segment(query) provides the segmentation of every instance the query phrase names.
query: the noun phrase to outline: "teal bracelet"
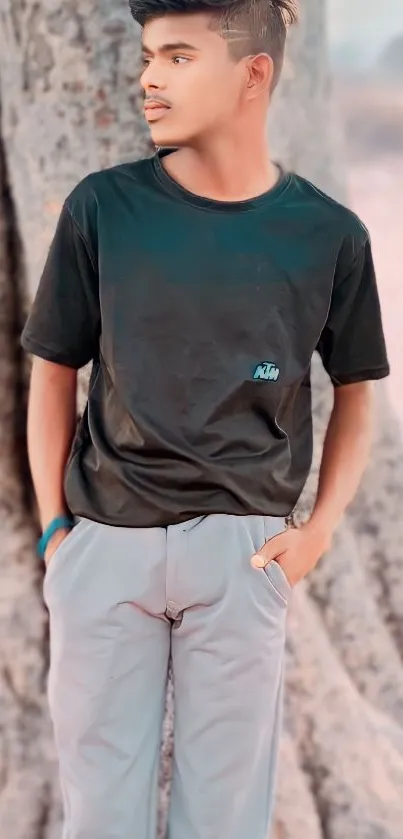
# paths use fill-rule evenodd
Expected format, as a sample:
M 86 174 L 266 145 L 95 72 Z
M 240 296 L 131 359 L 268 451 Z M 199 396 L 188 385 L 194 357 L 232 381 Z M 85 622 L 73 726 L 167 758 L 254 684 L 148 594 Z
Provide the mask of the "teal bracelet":
M 59 516 L 51 522 L 37 543 L 37 550 L 41 559 L 44 559 L 45 554 L 48 544 L 55 533 L 60 529 L 68 528 L 72 529 L 75 523 L 73 518 L 69 516 Z

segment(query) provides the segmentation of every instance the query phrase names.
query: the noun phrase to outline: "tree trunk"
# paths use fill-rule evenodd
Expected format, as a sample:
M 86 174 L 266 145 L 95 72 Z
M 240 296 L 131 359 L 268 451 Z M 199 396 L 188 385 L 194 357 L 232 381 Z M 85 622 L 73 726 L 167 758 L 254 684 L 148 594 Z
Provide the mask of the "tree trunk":
M 27 306 L 25 288 L 33 295 L 65 196 L 87 172 L 152 152 L 147 129 L 140 115 L 139 64 L 139 35 L 123 0 L 42 0 L 4 0 L 0 14 L 0 518 L 0 619 L 2 643 L 0 655 L 0 821 L 3 839 L 57 839 L 60 835 L 61 810 L 56 761 L 46 703 L 46 676 L 48 661 L 47 618 L 41 595 L 42 568 L 34 553 L 37 526 L 27 466 L 25 436 L 27 365 L 17 344 Z M 403 569 L 401 516 L 403 477 L 402 443 L 388 405 L 384 385 L 379 383 L 377 436 L 371 461 L 357 499 L 348 511 L 331 551 L 311 577 L 296 590 L 289 621 L 285 726 L 278 791 L 277 818 L 272 839 L 400 839 L 403 816 Z M 305 0 L 300 28 L 292 36 L 284 77 L 269 120 L 275 156 L 336 196 L 344 195 L 337 163 L 339 147 L 331 117 L 330 90 L 326 61 L 325 12 L 323 0 Z M 323 437 L 331 406 L 332 390 L 317 358 L 313 366 L 314 392 L 315 453 L 313 470 L 298 509 L 303 517 L 309 510 L 314 496 Z M 173 690 L 170 684 L 161 769 L 160 836 L 164 833 L 172 741 Z

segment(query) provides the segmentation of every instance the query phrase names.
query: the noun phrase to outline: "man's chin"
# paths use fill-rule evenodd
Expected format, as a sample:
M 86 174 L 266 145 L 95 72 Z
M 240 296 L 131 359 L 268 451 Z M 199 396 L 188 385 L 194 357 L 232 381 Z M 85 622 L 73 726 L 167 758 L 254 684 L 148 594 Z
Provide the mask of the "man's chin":
M 178 134 L 170 131 L 164 131 L 162 126 L 150 126 L 151 139 L 156 147 L 178 148 L 186 144 L 186 138 L 178 136 Z

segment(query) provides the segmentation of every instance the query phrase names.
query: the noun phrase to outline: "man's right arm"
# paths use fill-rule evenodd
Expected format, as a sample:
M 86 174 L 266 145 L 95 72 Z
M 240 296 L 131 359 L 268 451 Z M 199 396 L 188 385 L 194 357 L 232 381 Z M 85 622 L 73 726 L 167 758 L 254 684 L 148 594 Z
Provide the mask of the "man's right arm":
M 64 493 L 64 476 L 76 428 L 76 399 L 77 371 L 99 356 L 99 339 L 101 328 L 98 269 L 95 244 L 87 240 L 70 211 L 71 202 L 84 214 L 80 202 L 84 204 L 89 221 L 93 221 L 91 213 L 95 211 L 89 199 L 84 185 L 78 188 L 64 204 L 32 307 L 21 337 L 22 348 L 34 357 L 29 398 L 28 425 L 28 445 L 30 465 L 38 503 L 42 529 L 46 530 L 50 522 L 62 515 L 69 514 Z M 45 556 L 45 562 L 69 530 L 55 532 Z
M 76 428 L 76 406 L 77 370 L 36 357 L 33 362 L 28 407 L 28 455 L 39 511 L 43 532 L 53 519 L 61 515 L 69 514 L 63 487 L 65 470 Z M 48 557 L 67 534 L 68 530 L 56 531 L 49 544 Z

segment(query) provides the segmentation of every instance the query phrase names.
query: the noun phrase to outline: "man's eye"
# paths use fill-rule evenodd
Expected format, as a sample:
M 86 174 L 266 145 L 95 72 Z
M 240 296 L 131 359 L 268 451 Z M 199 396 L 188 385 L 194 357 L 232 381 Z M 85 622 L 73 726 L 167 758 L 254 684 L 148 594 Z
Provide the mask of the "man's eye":
M 174 56 L 172 59 L 173 63 L 180 63 L 184 62 L 185 63 L 189 60 L 187 57 L 181 56 Z
M 142 64 L 144 68 L 148 66 L 150 63 L 151 59 L 149 58 L 143 57 L 142 62 Z

